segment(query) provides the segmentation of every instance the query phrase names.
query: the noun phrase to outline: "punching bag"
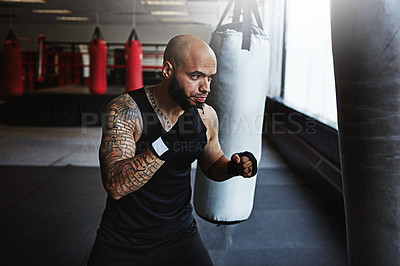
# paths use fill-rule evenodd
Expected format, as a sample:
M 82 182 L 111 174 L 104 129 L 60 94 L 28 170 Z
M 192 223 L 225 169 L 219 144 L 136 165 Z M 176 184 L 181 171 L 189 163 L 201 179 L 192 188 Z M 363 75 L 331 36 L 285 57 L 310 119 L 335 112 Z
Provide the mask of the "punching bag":
M 45 42 L 46 40 L 44 35 L 39 35 L 38 38 L 38 54 L 37 77 L 37 82 L 44 82 L 44 78 L 46 73 L 47 55 L 46 50 L 46 46 Z
M 337 100 L 339 137 L 345 208 L 349 265 L 390 266 L 400 265 L 400 101 L 400 36 L 399 32 L 400 12 L 400 0 L 331 0 L 332 37 Z
M 107 47 L 105 42 L 100 31 L 99 27 L 96 27 L 92 36 L 92 39 L 89 45 L 90 69 L 89 85 L 89 89 L 92 94 L 105 94 L 107 87 L 107 76 L 106 72 L 107 62 Z
M 136 33 L 133 28 L 125 45 L 125 50 L 126 72 L 126 91 L 129 91 L 141 88 L 143 87 L 142 58 L 143 59 L 142 45 L 138 38 Z
M 252 152 L 259 162 L 261 157 L 262 141 L 262 128 L 267 87 L 267 77 L 269 61 L 269 40 L 262 29 L 262 25 L 255 0 L 247 1 L 230 0 L 216 29 L 212 35 L 210 45 L 217 57 L 217 75 L 211 84 L 211 92 L 206 102 L 214 107 L 219 117 L 219 140 L 224 154 L 230 158 L 235 153 L 246 151 Z M 197 214 L 204 219 L 216 223 L 233 223 L 246 220 L 250 215 L 253 207 L 254 195 L 257 175 L 251 178 L 245 178 L 238 176 L 222 182 L 216 182 L 207 178 L 198 166 L 197 168 L 194 191 L 194 207 Z M 224 18 L 235 1 L 235 15 L 231 24 L 222 25 Z M 251 24 L 251 18 L 252 10 L 257 20 L 258 27 Z M 241 9 L 243 13 L 243 22 L 239 21 Z
M 15 96 L 22 95 L 23 93 L 22 66 L 21 49 L 14 32 L 12 29 L 10 29 L 7 36 L 3 46 L 3 52 L 5 76 L 5 87 L 6 95 L 11 95 Z

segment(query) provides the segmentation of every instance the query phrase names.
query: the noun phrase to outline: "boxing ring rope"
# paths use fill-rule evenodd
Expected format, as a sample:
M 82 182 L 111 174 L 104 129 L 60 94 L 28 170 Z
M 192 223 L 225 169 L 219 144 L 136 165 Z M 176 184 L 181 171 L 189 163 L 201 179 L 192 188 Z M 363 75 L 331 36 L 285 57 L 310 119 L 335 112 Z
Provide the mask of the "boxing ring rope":
M 84 71 L 90 67 L 88 57 L 88 42 L 77 42 L 51 41 L 43 40 L 37 44 L 42 45 L 42 49 L 34 50 L 21 50 L 22 75 L 23 91 L 28 92 L 43 88 L 71 85 L 88 85 L 88 71 Z M 154 43 L 142 43 L 143 55 L 142 70 L 143 74 L 158 76 L 162 65 L 163 51 L 166 44 Z M 110 42 L 105 44 L 107 45 L 107 78 L 109 78 L 113 71 L 125 71 L 126 67 L 124 55 L 123 51 L 125 43 Z M 124 85 L 126 81 L 121 79 L 117 85 Z M 1 68 L 4 75 L 6 65 L 1 66 Z M 39 37 L 43 39 L 43 35 Z

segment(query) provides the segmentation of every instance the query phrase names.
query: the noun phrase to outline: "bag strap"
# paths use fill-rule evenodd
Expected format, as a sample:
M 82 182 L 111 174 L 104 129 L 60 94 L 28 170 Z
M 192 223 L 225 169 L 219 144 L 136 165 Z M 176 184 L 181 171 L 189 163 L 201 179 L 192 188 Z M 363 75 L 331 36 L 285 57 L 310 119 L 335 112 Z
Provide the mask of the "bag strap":
M 256 19 L 257 24 L 260 29 L 263 30 L 263 25 L 260 14 L 256 0 L 252 0 L 251 3 L 251 8 Z
M 138 41 L 139 41 L 139 39 L 136 31 L 134 28 L 132 29 L 127 41 L 128 41 L 128 46 L 131 47 L 131 42 L 132 38 L 133 38 Z
M 232 22 L 239 22 L 240 18 L 240 15 L 243 9 L 243 27 L 242 34 L 243 32 L 242 43 L 242 49 L 250 50 L 251 37 L 251 33 L 252 13 L 253 12 L 256 19 L 257 24 L 259 28 L 263 29 L 262 21 L 257 4 L 256 0 L 230 0 L 227 5 L 216 28 L 216 30 L 221 27 L 222 24 L 233 4 L 234 4 L 234 12 Z M 214 38 L 214 33 L 211 38 L 210 43 L 212 43 Z
M 249 2 L 247 0 L 245 4 L 244 2 L 243 11 L 243 30 L 242 45 L 241 49 L 244 50 L 244 49 L 249 51 L 250 50 L 251 38 L 251 19 L 252 21 L 251 12 L 251 7 Z
M 243 6 L 243 1 L 241 0 L 236 0 L 235 2 L 233 16 L 232 23 L 239 22 L 241 13 L 242 10 L 244 5 Z
M 91 40 L 101 39 L 104 40 L 104 38 L 100 29 L 98 26 L 96 26 L 94 32 L 93 32 Z
M 227 5 L 224 11 L 218 24 L 216 28 L 217 29 L 221 26 L 225 18 L 232 6 L 235 0 L 230 0 Z

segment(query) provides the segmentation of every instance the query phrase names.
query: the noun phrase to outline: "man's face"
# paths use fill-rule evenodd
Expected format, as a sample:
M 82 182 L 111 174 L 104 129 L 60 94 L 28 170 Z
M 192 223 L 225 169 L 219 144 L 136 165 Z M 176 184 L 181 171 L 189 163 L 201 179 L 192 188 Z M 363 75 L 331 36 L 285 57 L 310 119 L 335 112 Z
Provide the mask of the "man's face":
M 191 54 L 179 68 L 176 68 L 169 85 L 169 94 L 180 106 L 183 110 L 187 110 L 190 107 L 202 108 L 210 91 L 210 83 L 216 72 L 216 61 L 214 55 L 206 51 L 202 53 L 199 51 Z
M 203 109 L 204 102 L 201 101 L 204 99 L 193 101 L 195 102 L 191 101 L 191 97 L 195 97 L 194 98 L 202 96 L 203 97 L 208 97 L 205 95 L 200 95 L 192 94 L 188 96 L 187 96 L 185 92 L 185 88 L 182 87 L 178 80 L 177 80 L 175 75 L 173 75 L 173 76 L 170 83 L 168 92 L 170 96 L 174 99 L 183 110 L 186 110 L 191 107 L 195 107 L 198 108 Z

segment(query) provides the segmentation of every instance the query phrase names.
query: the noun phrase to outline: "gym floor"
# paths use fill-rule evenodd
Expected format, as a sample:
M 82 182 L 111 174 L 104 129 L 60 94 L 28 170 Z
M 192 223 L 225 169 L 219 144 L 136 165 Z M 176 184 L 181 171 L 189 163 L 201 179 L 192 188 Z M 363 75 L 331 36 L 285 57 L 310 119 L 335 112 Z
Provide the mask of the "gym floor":
M 0 185 L 0 195 L 1 265 L 84 265 L 94 240 L 105 202 L 106 194 L 102 187 L 97 154 L 101 132 L 101 128 L 79 128 L 15 127 L 0 125 L 0 166 L 1 170 Z M 202 237 L 216 266 L 271 265 L 275 266 L 284 265 L 330 265 L 335 266 L 348 265 L 344 228 L 335 222 L 296 174 L 291 171 L 283 160 L 266 139 L 264 139 L 263 154 L 257 179 L 254 207 L 252 214 L 247 221 L 235 225 L 219 226 L 206 222 L 195 215 Z

